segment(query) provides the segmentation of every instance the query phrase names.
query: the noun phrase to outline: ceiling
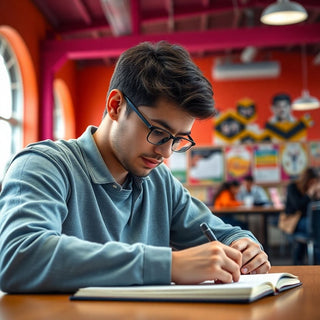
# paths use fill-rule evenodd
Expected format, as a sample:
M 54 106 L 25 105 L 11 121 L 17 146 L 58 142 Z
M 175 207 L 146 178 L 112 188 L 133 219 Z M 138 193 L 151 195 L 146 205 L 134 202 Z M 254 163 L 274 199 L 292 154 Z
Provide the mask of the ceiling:
M 316 56 L 320 51 L 320 0 L 297 1 L 305 7 L 309 15 L 307 21 L 291 26 L 271 26 L 261 25 L 260 16 L 263 9 L 277 0 L 132 0 L 127 2 L 131 4 L 116 10 L 110 15 L 117 21 L 124 21 L 129 22 L 130 33 L 122 35 L 116 35 L 107 19 L 100 0 L 30 0 L 39 10 L 51 26 L 47 33 L 47 39 L 77 40 L 82 39 L 105 39 L 117 41 L 123 37 L 140 39 L 153 41 L 158 36 L 169 37 L 183 41 L 190 36 L 190 42 L 194 36 L 195 42 L 200 34 L 212 37 L 212 32 L 216 32 L 217 38 L 207 40 L 208 45 L 199 46 L 191 53 L 197 55 L 219 54 L 238 55 L 247 46 L 259 47 L 259 52 L 270 52 L 270 50 L 296 51 L 301 50 L 301 44 L 305 43 L 308 53 Z M 111 63 L 113 57 L 109 56 L 103 63 Z M 246 42 L 240 43 L 239 38 L 247 38 Z M 120 17 L 124 12 L 128 14 L 127 18 Z M 119 4 L 122 0 L 110 0 Z M 282 33 L 286 29 L 289 33 Z

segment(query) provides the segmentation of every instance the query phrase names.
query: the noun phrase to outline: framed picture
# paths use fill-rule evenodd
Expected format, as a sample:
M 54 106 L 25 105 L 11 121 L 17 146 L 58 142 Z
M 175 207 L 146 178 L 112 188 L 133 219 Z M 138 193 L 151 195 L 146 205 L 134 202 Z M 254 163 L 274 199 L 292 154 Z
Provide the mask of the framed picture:
M 279 146 L 276 144 L 260 144 L 254 146 L 253 151 L 253 176 L 256 182 L 259 183 L 280 182 L 280 177 L 279 150 Z
M 223 181 L 224 177 L 224 160 L 223 153 L 221 148 L 209 147 L 199 147 L 195 148 L 192 148 L 189 153 L 189 173 L 188 180 L 190 184 L 195 184 L 199 183 L 204 184 L 212 184 L 212 182 L 219 182 Z
M 305 170 L 308 165 L 308 156 L 307 147 L 305 143 L 299 142 L 292 142 L 281 145 L 281 180 L 295 179 Z
M 240 180 L 247 175 L 251 174 L 252 170 L 252 146 L 244 145 L 238 145 L 236 146 L 229 146 L 225 148 L 226 173 L 226 178 L 228 181 L 233 180 Z

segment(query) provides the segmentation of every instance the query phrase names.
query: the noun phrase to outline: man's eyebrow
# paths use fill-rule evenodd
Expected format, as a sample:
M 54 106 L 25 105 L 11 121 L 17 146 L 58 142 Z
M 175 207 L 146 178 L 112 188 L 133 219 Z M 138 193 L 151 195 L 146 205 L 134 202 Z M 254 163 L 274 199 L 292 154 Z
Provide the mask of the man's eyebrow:
M 172 128 L 167 124 L 168 123 L 162 120 L 154 119 L 152 121 L 162 126 L 167 129 L 167 130 L 171 132 L 174 131 L 173 128 Z M 191 134 L 191 131 L 187 131 L 189 132 L 179 132 L 176 134 L 180 135 L 184 135 L 186 136 Z

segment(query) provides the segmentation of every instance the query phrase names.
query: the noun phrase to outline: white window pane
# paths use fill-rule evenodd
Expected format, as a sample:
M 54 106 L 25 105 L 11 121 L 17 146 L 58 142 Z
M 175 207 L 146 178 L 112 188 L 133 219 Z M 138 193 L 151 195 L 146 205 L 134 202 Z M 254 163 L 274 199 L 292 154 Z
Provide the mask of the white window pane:
M 54 103 L 53 120 L 54 118 L 53 127 L 53 135 L 55 140 L 61 139 L 65 138 L 65 122 L 66 122 L 64 117 L 62 101 L 61 100 L 58 92 L 54 92 Z
M 1 54 L 0 56 L 0 98 L 1 96 L 0 103 L 0 115 L 1 117 L 9 119 L 12 115 L 12 104 L 11 87 L 11 83 L 4 59 L 3 58 Z
M 0 182 L 2 179 L 9 161 L 10 160 L 12 155 L 11 153 L 12 133 L 12 129 L 11 125 L 7 122 L 2 120 L 0 120 L 0 143 L 1 147 L 0 164 Z

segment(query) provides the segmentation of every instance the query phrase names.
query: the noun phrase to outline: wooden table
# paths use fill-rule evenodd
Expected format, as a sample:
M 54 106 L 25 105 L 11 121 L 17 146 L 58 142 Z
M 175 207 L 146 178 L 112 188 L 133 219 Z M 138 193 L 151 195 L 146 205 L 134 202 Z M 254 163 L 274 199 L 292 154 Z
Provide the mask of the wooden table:
M 229 215 L 237 215 L 239 214 L 247 216 L 250 215 L 256 215 L 254 216 L 260 215 L 262 219 L 261 218 L 262 226 L 262 237 L 260 240 L 258 236 L 258 238 L 267 253 L 269 252 L 269 248 L 268 225 L 268 217 L 272 216 L 276 216 L 285 209 L 283 207 L 265 206 L 260 206 L 244 207 L 246 206 L 235 207 L 216 209 L 213 206 L 209 208 L 214 214 L 218 216 Z
M 0 294 L 0 320 L 65 320 L 130 319 L 138 319 L 196 320 L 203 319 L 248 320 L 252 319 L 257 320 L 313 320 L 320 319 L 320 266 L 278 266 L 272 268 L 272 272 L 290 272 L 298 275 L 302 282 L 303 286 L 282 293 L 277 296 L 270 296 L 249 304 L 200 303 L 156 302 L 138 302 L 94 301 L 69 301 L 69 295 L 12 295 Z

